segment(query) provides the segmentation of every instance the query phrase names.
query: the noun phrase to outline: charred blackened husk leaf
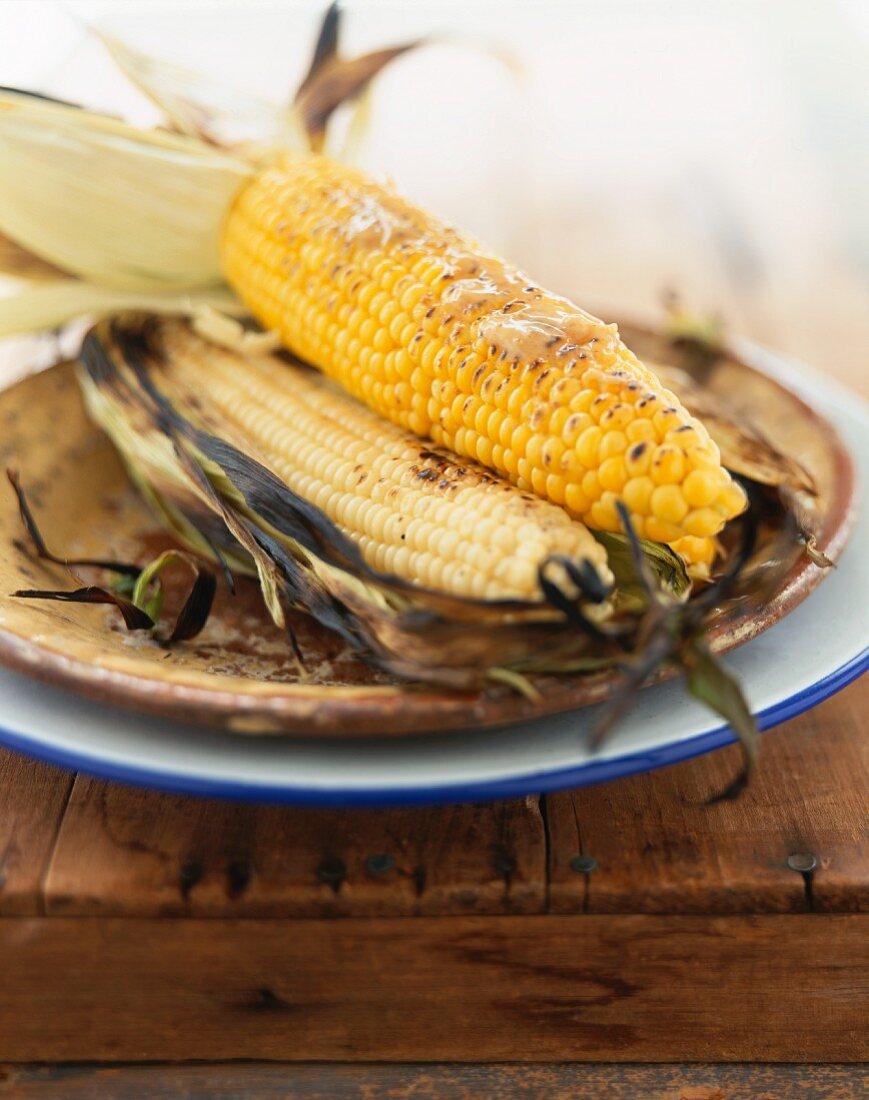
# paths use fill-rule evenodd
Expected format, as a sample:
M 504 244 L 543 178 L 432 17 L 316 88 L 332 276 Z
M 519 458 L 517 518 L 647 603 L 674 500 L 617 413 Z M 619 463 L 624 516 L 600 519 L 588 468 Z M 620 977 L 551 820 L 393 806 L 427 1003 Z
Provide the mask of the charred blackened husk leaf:
M 63 566 L 73 573 L 76 568 L 87 568 L 115 574 L 116 579 L 110 588 L 90 584 L 74 590 L 21 589 L 12 594 L 16 598 L 62 602 L 112 605 L 120 612 L 129 630 L 152 630 L 156 625 L 162 609 L 163 595 L 160 574 L 169 566 L 177 562 L 183 563 L 193 574 L 194 580 L 167 641 L 170 645 L 196 636 L 204 627 L 210 614 L 216 589 L 216 581 L 212 572 L 190 554 L 174 549 L 166 551 L 144 568 L 131 563 L 104 559 L 59 557 L 48 549 L 25 492 L 18 471 L 7 468 L 7 476 L 17 499 L 22 523 L 38 558 Z
M 313 149 L 321 150 L 329 120 L 338 107 L 359 97 L 379 73 L 395 59 L 423 44 L 423 41 L 414 41 L 378 50 L 353 58 L 342 58 L 339 53 L 341 9 L 337 2 L 327 8 L 309 69 L 295 95 L 294 104 Z
M 100 604 L 109 604 L 114 606 L 120 611 L 128 630 L 151 630 L 155 624 L 153 619 L 144 610 L 137 607 L 130 601 L 110 590 L 96 586 L 87 586 L 72 591 L 52 590 L 18 590 L 12 593 L 13 597 L 31 600 L 42 600 L 73 603 Z

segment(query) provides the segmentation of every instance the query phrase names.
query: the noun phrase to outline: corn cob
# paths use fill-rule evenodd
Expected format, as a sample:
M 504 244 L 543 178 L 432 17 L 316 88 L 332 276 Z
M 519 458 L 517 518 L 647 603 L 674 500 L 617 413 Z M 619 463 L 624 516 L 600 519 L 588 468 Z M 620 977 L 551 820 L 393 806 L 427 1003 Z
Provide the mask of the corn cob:
M 616 326 L 603 323 L 564 299 L 532 285 L 524 275 L 364 175 L 325 158 L 281 155 L 242 189 L 227 218 L 221 240 L 225 276 L 259 320 L 276 331 L 294 353 L 326 372 L 383 417 L 500 473 L 522 488 L 561 506 L 594 529 L 619 531 L 616 502 L 625 501 L 640 536 L 676 546 L 692 564 L 710 561 L 714 535 L 745 506 L 744 492 L 721 465 L 719 453 L 706 430 L 621 342 Z
M 246 357 L 203 341 L 182 321 L 166 321 L 160 331 L 164 362 L 159 384 L 181 414 L 229 440 L 278 475 L 294 492 L 320 510 L 358 545 L 367 564 L 379 572 L 463 598 L 540 600 L 539 569 L 550 555 L 590 562 L 603 582 L 611 581 L 604 548 L 581 523 L 570 519 L 562 509 L 510 487 L 475 464 L 462 465 L 450 455 L 426 450 L 410 432 L 389 424 L 318 374 L 268 356 Z

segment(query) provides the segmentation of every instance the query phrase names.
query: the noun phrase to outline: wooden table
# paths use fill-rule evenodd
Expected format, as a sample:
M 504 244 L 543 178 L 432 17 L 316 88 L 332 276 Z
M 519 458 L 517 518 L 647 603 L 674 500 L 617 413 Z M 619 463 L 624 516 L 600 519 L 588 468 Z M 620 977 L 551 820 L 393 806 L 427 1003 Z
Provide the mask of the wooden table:
M 758 778 L 737 802 L 703 805 L 736 764 L 730 749 L 646 776 L 579 791 L 492 805 L 356 812 L 260 807 L 157 794 L 69 774 L 9 753 L 0 754 L 0 989 L 0 1061 L 9 1062 L 0 1095 L 190 1095 L 351 1096 L 549 1095 L 731 1097 L 750 1079 L 753 1095 L 857 1096 L 860 1071 L 846 1066 L 786 1067 L 653 1066 L 661 1062 L 849 1063 L 868 1056 L 866 976 L 869 962 L 869 867 L 865 846 L 867 679 L 765 736 Z M 253 1059 L 254 1066 L 178 1067 L 180 1061 L 232 1062 Z M 434 1061 L 477 1065 L 432 1067 L 387 1065 Z M 124 1068 L 64 1066 L 81 1062 L 120 1063 Z M 565 1063 L 642 1063 L 626 1067 Z

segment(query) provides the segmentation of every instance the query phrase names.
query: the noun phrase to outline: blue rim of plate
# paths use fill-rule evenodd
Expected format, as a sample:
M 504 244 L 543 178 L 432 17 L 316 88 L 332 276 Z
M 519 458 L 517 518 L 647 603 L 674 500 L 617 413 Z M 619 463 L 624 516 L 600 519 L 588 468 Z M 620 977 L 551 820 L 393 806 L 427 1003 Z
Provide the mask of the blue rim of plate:
M 238 801 L 316 807 L 378 807 L 492 801 L 584 787 L 650 771 L 687 760 L 733 743 L 736 739 L 730 726 L 725 724 L 668 746 L 541 772 L 526 772 L 500 779 L 417 787 L 353 788 L 317 788 L 228 781 L 138 767 L 44 745 L 28 736 L 0 727 L 0 744 L 36 759 L 98 778 L 171 793 Z M 759 727 L 763 732 L 795 717 L 839 692 L 869 669 L 869 647 L 816 682 L 756 713 Z

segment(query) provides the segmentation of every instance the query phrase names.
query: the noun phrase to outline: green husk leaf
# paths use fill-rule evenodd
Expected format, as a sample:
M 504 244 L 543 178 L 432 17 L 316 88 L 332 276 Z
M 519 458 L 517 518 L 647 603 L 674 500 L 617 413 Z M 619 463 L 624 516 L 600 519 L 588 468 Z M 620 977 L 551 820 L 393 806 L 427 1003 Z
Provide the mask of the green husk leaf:
M 111 604 L 119 609 L 129 630 L 152 629 L 160 618 L 163 602 L 163 592 L 158 577 L 167 567 L 180 561 L 194 573 L 194 581 L 168 640 L 169 644 L 191 638 L 200 632 L 209 617 L 216 589 L 215 576 L 190 554 L 174 549 L 166 551 L 144 568 L 131 563 L 100 559 L 73 559 L 57 556 L 49 550 L 34 516 L 17 471 L 7 468 L 7 477 L 17 498 L 22 523 L 39 558 L 68 568 L 87 567 L 118 574 L 110 589 L 92 585 L 72 591 L 52 590 L 20 590 L 12 594 L 19 598 L 52 600 L 66 602 Z
M 645 587 L 638 576 L 628 538 L 623 534 L 599 531 L 594 531 L 595 538 L 607 549 L 607 560 L 615 579 L 617 598 L 626 602 L 630 601 L 640 607 L 645 605 L 647 598 Z M 686 600 L 690 595 L 692 583 L 682 559 L 669 546 L 640 538 L 639 543 L 642 554 L 662 588 L 678 600 Z
M 693 642 L 683 656 L 688 691 L 696 698 L 724 718 L 738 736 L 743 752 L 743 767 L 733 781 L 722 791 L 708 800 L 714 802 L 735 798 L 746 786 L 756 759 L 758 734 L 754 718 L 738 682 L 719 660 L 713 657 L 707 648 L 699 642 Z
M 159 618 L 163 601 L 163 591 L 158 579 L 161 573 L 174 564 L 183 564 L 194 574 L 194 582 L 177 619 L 175 626 L 169 639 L 170 643 L 191 638 L 201 631 L 209 616 L 216 588 L 215 577 L 188 553 L 174 549 L 165 551 L 142 570 L 137 579 L 132 594 L 132 603 L 144 609 L 155 622 Z

